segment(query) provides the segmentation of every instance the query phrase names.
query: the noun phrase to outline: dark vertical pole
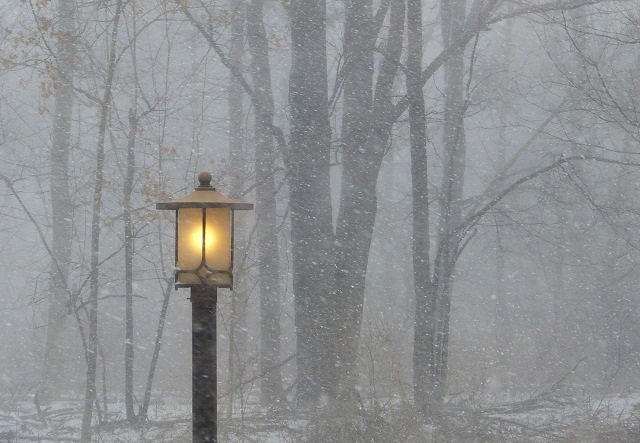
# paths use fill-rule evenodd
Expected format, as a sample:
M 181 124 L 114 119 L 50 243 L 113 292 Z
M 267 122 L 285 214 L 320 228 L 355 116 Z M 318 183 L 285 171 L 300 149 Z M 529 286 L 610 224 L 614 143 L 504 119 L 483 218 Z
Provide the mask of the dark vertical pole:
M 216 317 L 217 288 L 197 287 L 191 287 L 192 313 L 192 385 L 193 443 L 206 443 L 217 442 L 217 402 Z

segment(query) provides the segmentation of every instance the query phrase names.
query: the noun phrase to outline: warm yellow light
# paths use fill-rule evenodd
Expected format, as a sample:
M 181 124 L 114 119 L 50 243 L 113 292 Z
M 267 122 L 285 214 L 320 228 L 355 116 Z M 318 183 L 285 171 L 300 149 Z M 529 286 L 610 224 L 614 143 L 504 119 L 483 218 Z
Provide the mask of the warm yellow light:
M 194 250 L 201 250 L 202 245 L 203 241 L 202 234 L 202 224 L 200 221 L 200 225 L 196 228 L 193 228 L 190 236 L 191 240 L 191 248 Z M 205 250 L 207 251 L 211 250 L 215 248 L 216 242 L 216 237 L 215 230 L 207 226 L 205 234 Z
M 196 208 L 183 208 L 178 210 L 178 254 L 177 267 L 183 271 L 193 271 L 193 274 L 181 273 L 177 276 L 179 283 L 188 284 L 200 284 L 202 279 L 206 279 L 209 284 L 225 285 L 230 283 L 230 278 L 227 273 L 231 271 L 231 211 L 226 208 L 206 208 L 206 220 L 205 235 L 203 240 L 203 210 Z

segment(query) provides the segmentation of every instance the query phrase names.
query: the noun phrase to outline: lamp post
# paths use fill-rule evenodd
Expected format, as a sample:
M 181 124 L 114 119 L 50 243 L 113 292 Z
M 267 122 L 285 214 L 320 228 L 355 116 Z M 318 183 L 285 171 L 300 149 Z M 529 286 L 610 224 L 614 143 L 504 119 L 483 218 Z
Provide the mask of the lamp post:
M 176 210 L 175 247 L 175 288 L 191 288 L 192 316 L 192 403 L 193 443 L 217 442 L 217 397 L 216 320 L 217 287 L 233 289 L 233 223 L 235 210 L 253 210 L 253 204 L 244 203 L 230 199 L 215 190 L 211 185 L 212 175 L 205 171 L 198 175 L 199 185 L 193 192 L 182 198 L 155 204 L 158 210 Z

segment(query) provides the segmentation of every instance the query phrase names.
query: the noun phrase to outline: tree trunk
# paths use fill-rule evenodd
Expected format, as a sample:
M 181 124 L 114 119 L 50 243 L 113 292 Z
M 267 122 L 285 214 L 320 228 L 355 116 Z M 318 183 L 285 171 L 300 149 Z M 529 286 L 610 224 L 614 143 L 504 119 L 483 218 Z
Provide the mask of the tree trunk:
M 293 279 L 295 321 L 298 352 L 297 362 L 298 370 L 297 399 L 301 405 L 315 405 L 323 392 L 330 394 L 335 380 L 335 362 L 331 357 L 330 314 L 327 301 L 332 298 L 335 263 L 330 251 L 334 241 L 330 189 L 330 130 L 328 110 L 326 35 L 326 0 L 292 0 L 290 7 L 292 62 L 289 83 L 289 102 L 291 115 L 290 138 L 291 148 L 288 153 Z
M 420 79 L 422 67 L 423 44 L 422 37 L 422 0 L 408 0 L 407 15 L 408 25 L 407 93 L 409 100 L 409 113 L 411 156 L 412 199 L 413 215 L 412 244 L 413 274 L 415 298 L 414 344 L 413 351 L 413 380 L 415 405 L 426 419 L 432 412 L 432 402 L 435 392 L 434 363 L 434 354 L 436 315 L 436 302 L 431 283 L 428 184 L 426 141 L 426 125 L 425 102 Z
M 134 355 L 133 310 L 133 261 L 135 253 L 131 207 L 131 199 L 133 191 L 136 166 L 135 161 L 135 144 L 138 127 L 138 117 L 135 110 L 129 109 L 129 129 L 127 149 L 127 164 L 124 190 L 123 207 L 124 228 L 125 282 L 125 304 L 126 308 L 125 317 L 125 404 L 127 420 L 135 420 L 135 415 L 133 401 Z
M 246 277 L 241 265 L 246 262 L 247 246 L 245 218 L 239 218 L 235 220 L 234 289 L 231 300 L 231 310 L 229 326 L 229 338 L 228 371 L 229 387 L 236 386 L 242 377 L 242 370 L 241 357 L 246 350 L 247 338 L 246 312 L 249 298 L 249 289 L 245 283 Z M 243 102 L 244 94 L 241 86 L 231 72 L 229 76 L 229 86 L 227 99 L 229 108 L 229 168 L 232 174 L 230 196 L 234 198 L 241 198 L 247 186 L 245 182 L 248 175 L 247 170 L 247 158 L 245 122 Z M 229 56 L 229 60 L 239 71 L 243 71 L 243 61 L 245 30 L 245 0 L 239 0 L 233 3 L 234 9 L 231 21 L 231 44 Z M 227 398 L 226 414 L 228 419 L 232 418 L 235 395 L 231 389 Z
M 365 278 L 371 238 L 377 207 L 375 182 L 379 169 L 378 161 L 379 155 L 373 157 L 367 149 L 367 142 L 370 131 L 373 93 L 373 41 L 369 36 L 372 20 L 372 0 L 347 0 L 345 4 L 346 17 L 344 39 L 344 80 L 342 134 L 342 185 L 337 227 L 336 276 L 336 310 L 335 339 L 341 383 L 339 387 L 340 394 L 345 395 L 356 385 L 358 345 L 364 300 Z
M 436 397 L 435 401 L 440 402 L 445 393 L 448 368 L 448 350 L 452 278 L 459 240 L 456 236 L 455 231 L 461 220 L 461 202 L 464 183 L 466 148 L 464 125 L 464 115 L 466 107 L 464 96 L 464 47 L 455 49 L 445 64 L 445 75 L 443 141 L 444 170 L 441 188 L 442 192 L 442 204 L 437 253 L 433 279 L 437 298 L 438 322 L 434 352 L 435 356 Z M 441 3 L 441 17 L 443 40 L 445 48 L 456 41 L 463 31 L 466 8 L 466 0 L 446 0 Z
M 96 174 L 92 206 L 91 240 L 90 279 L 90 288 L 88 304 L 89 320 L 87 375 L 81 436 L 81 442 L 90 443 L 92 432 L 91 424 L 92 422 L 93 404 L 96 397 L 96 366 L 98 331 L 98 303 L 99 281 L 99 262 L 101 223 L 101 208 L 104 179 L 105 153 L 105 139 L 107 123 L 111 107 L 112 95 L 112 87 L 116 61 L 116 48 L 117 34 L 122 4 L 122 0 L 118 0 L 112 27 L 109 56 L 107 62 L 107 75 L 104 92 L 101 103 L 100 117 L 96 157 Z
M 273 119 L 273 102 L 267 38 L 263 21 L 263 0 L 252 0 L 247 11 L 247 20 L 248 42 L 252 57 L 251 71 L 256 100 L 262 104 L 263 109 L 255 114 L 254 135 L 256 146 L 256 218 L 259 258 L 260 322 L 260 367 L 263 372 L 270 368 L 276 368 L 264 373 L 261 384 L 261 405 L 269 406 L 282 399 L 282 378 L 278 365 L 280 361 L 280 317 L 281 307 L 280 296 L 281 290 L 276 205 L 276 187 L 274 174 L 275 150 L 269 127 Z
M 393 85 L 397 73 L 402 47 L 405 9 L 403 0 L 391 5 L 389 33 L 385 54 L 376 83 L 375 96 L 372 103 L 372 54 L 375 37 L 371 37 L 370 4 L 362 3 L 352 9 L 362 9 L 352 13 L 345 43 L 348 56 L 345 85 L 345 115 L 343 119 L 343 135 L 344 143 L 341 198 L 337 224 L 336 281 L 335 322 L 337 353 L 341 382 L 339 388 L 342 394 L 347 394 L 354 389 L 357 379 L 357 365 L 360 331 L 364 301 L 365 280 L 369 253 L 377 209 L 377 180 L 393 124 L 390 114 Z
M 138 416 L 141 420 L 147 419 L 148 409 L 150 402 L 154 377 L 162 343 L 163 333 L 167 315 L 170 297 L 173 292 L 174 279 L 172 277 L 167 280 L 167 285 L 164 291 L 163 301 L 158 323 L 153 353 L 147 378 L 143 402 L 139 409 Z
M 76 51 L 75 38 L 76 5 L 75 0 L 60 0 L 58 4 L 59 30 L 56 34 L 58 38 L 58 76 L 56 82 L 51 154 L 52 251 L 54 262 L 51 267 L 50 295 L 46 338 L 38 401 L 47 404 L 57 399 L 64 375 L 65 356 L 68 352 L 65 346 L 70 308 L 70 301 L 67 289 L 67 282 L 71 257 L 71 245 L 73 212 L 69 189 L 69 159 L 71 139 L 71 124 L 73 105 L 73 89 L 74 59 Z
M 495 216 L 496 232 L 496 265 L 495 298 L 492 302 L 493 306 L 493 323 L 496 348 L 494 353 L 497 365 L 493 373 L 494 382 L 500 385 L 508 378 L 503 374 L 508 371 L 504 364 L 510 357 L 509 323 L 510 313 L 510 301 L 507 297 L 505 281 L 505 261 L 507 253 L 504 244 L 504 234 L 502 230 L 502 225 L 506 225 L 509 221 L 501 213 L 500 206 Z M 507 148 L 509 144 L 508 135 L 508 130 L 510 110 L 509 101 L 505 102 L 499 109 L 499 135 L 497 145 L 497 173 L 502 174 L 506 166 L 507 154 Z M 514 21 L 510 20 L 506 25 L 505 39 L 502 47 L 503 51 L 502 68 L 505 73 L 510 73 L 513 45 L 512 38 Z M 506 83 L 509 79 L 505 76 L 502 80 Z

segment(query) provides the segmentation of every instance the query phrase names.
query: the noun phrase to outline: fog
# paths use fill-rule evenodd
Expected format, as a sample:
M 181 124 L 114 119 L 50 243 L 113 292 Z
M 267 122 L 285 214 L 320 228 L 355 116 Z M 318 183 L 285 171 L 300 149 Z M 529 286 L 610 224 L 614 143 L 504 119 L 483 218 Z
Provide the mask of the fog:
M 390 442 L 555 441 L 632 442 L 640 440 L 640 296 L 640 196 L 639 9 L 636 1 L 374 0 L 225 0 L 217 2 L 124 0 L 0 2 L 0 270 L 0 441 L 192 442 L 192 295 L 188 288 L 175 288 L 175 213 L 156 209 L 156 204 L 188 195 L 198 184 L 198 173 L 209 170 L 218 192 L 256 207 L 234 213 L 233 290 L 220 288 L 217 297 L 217 431 L 202 441 Z

